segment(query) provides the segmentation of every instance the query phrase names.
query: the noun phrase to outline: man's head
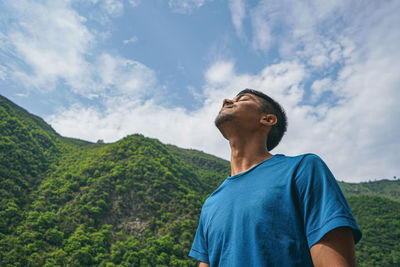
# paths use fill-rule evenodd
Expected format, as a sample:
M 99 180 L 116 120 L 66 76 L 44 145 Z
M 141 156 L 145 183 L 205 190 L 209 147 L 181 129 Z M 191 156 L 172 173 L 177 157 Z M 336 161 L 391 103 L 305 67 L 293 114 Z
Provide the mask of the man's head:
M 269 129 L 266 146 L 269 152 L 279 144 L 279 143 L 287 129 L 287 120 L 286 115 L 282 107 L 275 100 L 261 92 L 251 89 L 245 89 L 238 93 L 236 97 L 232 100 L 226 99 L 224 100 L 223 107 L 215 120 L 215 125 L 221 130 L 225 122 L 234 121 L 237 116 L 243 116 L 239 123 L 246 124 L 257 124 L 261 126 L 264 124 L 263 120 L 268 120 L 272 118 L 273 123 L 265 123 L 265 125 L 269 125 Z M 264 119 L 259 121 L 257 116 L 258 116 Z M 239 109 L 243 111 L 238 114 Z M 254 121 L 253 118 L 257 118 Z

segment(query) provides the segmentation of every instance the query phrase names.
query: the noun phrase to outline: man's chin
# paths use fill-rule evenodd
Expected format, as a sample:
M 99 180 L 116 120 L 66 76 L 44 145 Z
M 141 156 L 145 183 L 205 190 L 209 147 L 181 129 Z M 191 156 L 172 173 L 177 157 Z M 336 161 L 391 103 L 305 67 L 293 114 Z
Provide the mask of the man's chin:
M 216 127 L 219 128 L 225 123 L 228 121 L 231 121 L 234 117 L 234 115 L 230 113 L 226 113 L 220 112 L 216 118 L 214 122 Z

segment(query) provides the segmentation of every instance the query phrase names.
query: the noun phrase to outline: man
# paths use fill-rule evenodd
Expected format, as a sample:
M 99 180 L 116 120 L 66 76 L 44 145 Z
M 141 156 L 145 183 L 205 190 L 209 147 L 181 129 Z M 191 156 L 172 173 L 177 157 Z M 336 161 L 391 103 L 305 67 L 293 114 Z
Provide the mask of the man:
M 269 152 L 279 143 L 287 128 L 286 115 L 279 104 L 263 93 L 250 89 L 244 89 L 233 100 L 225 99 L 215 122 L 218 129 L 229 142 L 231 149 L 231 175 L 208 197 L 203 206 L 196 235 L 189 256 L 201 261 L 199 266 L 313 266 L 356 266 L 354 244 L 360 240 L 361 232 L 336 181 L 326 165 L 318 156 L 311 154 L 290 157 L 279 154 L 273 155 Z

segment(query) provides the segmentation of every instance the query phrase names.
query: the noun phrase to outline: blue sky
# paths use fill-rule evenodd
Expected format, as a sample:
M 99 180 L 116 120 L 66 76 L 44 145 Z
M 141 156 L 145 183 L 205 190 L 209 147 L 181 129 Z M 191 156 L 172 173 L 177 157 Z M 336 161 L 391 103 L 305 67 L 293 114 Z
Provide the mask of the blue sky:
M 129 134 L 138 133 L 183 147 L 197 149 L 229 159 L 229 146 L 214 127 L 213 122 L 223 98 L 232 97 L 240 90 L 248 87 L 263 91 L 282 103 L 289 116 L 289 130 L 282 142 L 273 152 L 289 155 L 311 152 L 318 154 L 326 161 L 338 180 L 361 181 L 400 176 L 400 166 L 397 154 L 399 150 L 400 112 L 398 105 L 400 98 L 400 53 L 398 49 L 400 42 L 400 1 L 359 1 L 353 0 L 317 1 L 273 0 L 269 1 L 219 0 L 145 0 L 40 1 L 12 0 L 0 2 L 0 93 L 31 112 L 42 117 L 62 135 L 94 141 L 101 139 L 111 143 Z

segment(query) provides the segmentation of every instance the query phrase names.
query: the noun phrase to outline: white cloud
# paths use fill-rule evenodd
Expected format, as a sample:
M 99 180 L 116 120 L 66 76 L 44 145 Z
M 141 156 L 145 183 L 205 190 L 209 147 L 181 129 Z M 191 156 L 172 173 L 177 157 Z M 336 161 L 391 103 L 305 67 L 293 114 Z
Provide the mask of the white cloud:
M 30 95 L 28 94 L 18 93 L 14 95 L 17 95 L 15 96 L 22 97 L 27 97 Z
M 97 60 L 96 66 L 98 66 L 95 72 L 99 75 L 98 79 L 102 82 L 98 83 L 105 89 L 110 88 L 125 96 L 131 96 L 133 95 L 137 97 L 148 90 L 156 87 L 156 77 L 155 72 L 139 62 L 107 54 L 101 54 Z
M 219 61 L 221 62 L 217 62 L 209 68 L 205 74 L 207 81 L 212 84 L 216 84 L 225 82 L 232 78 L 234 74 L 234 63 L 231 61 Z
M 331 79 L 329 78 L 324 78 L 320 80 L 315 80 L 311 86 L 312 96 L 311 94 L 310 100 L 315 103 L 317 101 L 318 101 L 324 92 L 330 91 L 331 86 L 332 88 Z
M 168 5 L 169 3 L 169 6 L 173 12 L 183 14 L 189 14 L 194 10 L 203 6 L 206 0 L 169 0 Z
M 130 43 L 134 43 L 137 42 L 138 38 L 136 36 L 132 36 L 131 38 L 124 40 L 123 39 L 123 44 L 125 44 L 125 45 Z
M 232 22 L 239 37 L 244 38 L 245 36 L 243 29 L 243 20 L 244 20 L 246 16 L 246 12 L 245 1 L 243 0 L 229 0 L 229 6 L 231 13 L 232 18 Z
M 85 25 L 85 18 L 80 16 L 65 2 L 58 2 L 38 3 L 23 1 L 15 1 L 13 6 L 18 15 L 18 19 L 20 27 L 12 29 L 8 35 L 10 45 L 15 51 L 15 55 L 28 65 L 31 70 L 15 67 L 10 74 L 18 83 L 22 83 L 27 89 L 33 87 L 43 91 L 56 90 L 58 83 L 63 82 L 75 93 L 91 99 L 105 94 L 118 95 L 130 95 L 155 90 L 156 78 L 153 70 L 134 60 L 129 60 L 117 55 L 112 55 L 108 53 L 100 53 L 96 51 L 97 36 L 90 31 Z M 122 6 L 116 1 L 106 1 L 101 3 L 106 4 L 113 13 Z M 134 42 L 132 37 L 128 42 Z
M 269 11 L 267 2 L 260 2 L 258 6 L 251 11 L 250 15 L 252 24 L 253 34 L 254 34 L 253 39 L 252 45 L 254 49 L 259 50 L 266 52 L 269 50 L 272 45 L 273 41 L 271 30 L 272 26 L 272 20 L 267 17 Z
M 112 19 L 122 16 L 124 13 L 124 4 L 123 0 L 94 0 L 90 1 L 78 1 L 81 6 L 86 6 L 88 10 L 87 16 L 89 20 L 97 22 L 105 26 L 108 26 L 112 24 Z M 131 3 L 131 1 L 128 1 L 131 7 L 136 7 L 135 3 Z
M 53 90 L 58 79 L 64 79 L 71 87 L 81 90 L 88 83 L 87 79 L 89 71 L 89 65 L 84 56 L 87 53 L 94 38 L 82 23 L 86 20 L 67 6 L 65 2 L 58 1 L 49 3 L 46 5 L 38 3 L 23 1 L 13 1 L 14 10 L 18 12 L 19 28 L 11 30 L 8 36 L 9 42 L 13 45 L 15 52 L 32 70 L 32 72 L 16 71 L 15 74 L 18 78 L 23 78 L 26 83 L 30 83 L 34 86 L 46 90 Z
M 141 0 L 128 0 L 129 4 L 133 7 L 134 7 L 138 6 L 141 2 Z
M 273 0 L 271 1 L 260 1 L 248 11 L 251 22 L 252 28 L 251 44 L 253 49 L 260 51 L 267 54 L 274 48 L 278 50 L 282 58 L 288 60 L 295 58 L 301 59 L 312 67 L 325 67 L 331 64 L 342 60 L 345 52 L 346 44 L 342 42 L 343 39 L 352 40 L 345 36 L 353 37 L 353 32 L 347 31 L 346 27 L 349 25 L 356 27 L 360 27 L 356 19 L 363 20 L 360 10 L 367 9 L 354 1 L 326 1 L 322 2 L 314 1 L 305 1 L 285 0 L 283 1 Z M 233 23 L 239 36 L 242 37 L 241 32 L 245 11 L 239 12 L 240 8 L 231 8 Z
M 123 7 L 123 2 L 120 0 L 104 0 L 104 6 L 103 4 L 104 9 L 110 16 L 114 17 L 118 17 L 122 15 L 123 13 L 124 5 Z
M 1 65 L 0 66 L 0 78 L 1 80 L 5 80 L 7 75 L 6 73 L 7 69 L 7 68 Z

